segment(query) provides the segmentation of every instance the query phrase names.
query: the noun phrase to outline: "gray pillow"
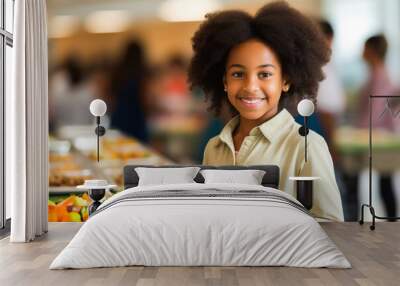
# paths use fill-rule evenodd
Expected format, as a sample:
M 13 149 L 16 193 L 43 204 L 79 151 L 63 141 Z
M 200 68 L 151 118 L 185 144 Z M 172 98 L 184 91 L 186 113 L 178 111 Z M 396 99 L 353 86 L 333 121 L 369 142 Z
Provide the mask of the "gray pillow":
M 197 167 L 167 168 L 154 168 L 138 167 L 134 169 L 138 175 L 139 179 L 138 186 L 154 185 L 175 184 L 195 183 L 194 179 L 201 168 Z
M 227 183 L 244 184 L 257 185 L 261 185 L 264 176 L 266 172 L 262 170 L 225 170 L 208 169 L 199 171 L 204 178 L 205 183 Z

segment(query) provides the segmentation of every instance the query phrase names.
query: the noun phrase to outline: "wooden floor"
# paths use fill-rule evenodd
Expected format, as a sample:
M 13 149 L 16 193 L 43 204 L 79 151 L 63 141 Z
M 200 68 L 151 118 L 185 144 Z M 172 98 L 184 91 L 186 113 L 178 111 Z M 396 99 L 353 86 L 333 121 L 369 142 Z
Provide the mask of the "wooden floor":
M 331 238 L 344 253 L 354 267 L 348 270 L 332 269 L 312 269 L 281 267 L 132 267 L 77 270 L 48 270 L 49 265 L 54 258 L 59 253 L 80 227 L 80 223 L 50 223 L 48 234 L 39 239 L 27 244 L 10 244 L 7 238 L 0 241 L 0 286 L 17 285 L 75 285 L 79 286 L 94 285 L 133 285 L 142 286 L 165 285 L 169 286 L 190 285 L 253 285 L 257 286 L 266 285 L 361 285 L 400 285 L 400 222 L 380 222 L 374 232 L 369 230 L 368 224 L 361 226 L 356 223 L 320 223 Z

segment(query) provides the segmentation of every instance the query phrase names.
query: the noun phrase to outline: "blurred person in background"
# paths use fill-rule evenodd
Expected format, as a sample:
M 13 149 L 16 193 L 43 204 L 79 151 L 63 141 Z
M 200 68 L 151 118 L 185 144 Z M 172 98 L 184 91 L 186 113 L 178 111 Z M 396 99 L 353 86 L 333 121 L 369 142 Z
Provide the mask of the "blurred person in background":
M 364 45 L 363 58 L 368 67 L 368 79 L 362 87 L 359 96 L 359 106 L 357 125 L 362 128 L 369 128 L 369 95 L 394 95 L 396 92 L 396 88 L 390 78 L 389 73 L 385 64 L 385 60 L 388 48 L 388 43 L 385 36 L 382 34 L 378 34 L 367 39 Z M 376 100 L 374 103 L 372 118 L 380 120 L 374 120 L 373 125 L 374 128 L 380 128 L 389 131 L 394 131 L 394 122 L 390 116 L 379 117 L 386 104 L 386 100 Z
M 162 80 L 163 91 L 159 100 L 160 107 L 164 113 L 171 113 L 171 115 L 184 114 L 190 113 L 191 103 L 191 95 L 187 81 L 187 60 L 183 55 L 176 53 L 169 57 L 165 64 L 163 73 Z
M 50 76 L 49 93 L 49 113 L 50 131 L 57 131 L 60 127 L 68 125 L 88 125 L 93 123 L 93 118 L 88 109 L 91 101 L 94 99 L 94 88 L 84 75 L 84 71 L 80 59 L 75 55 L 71 55 L 66 58 L 66 61 L 57 68 L 53 75 Z
M 187 62 L 186 58 L 182 55 L 178 54 L 174 54 L 168 59 L 166 67 L 165 90 L 174 95 L 179 96 L 187 97 L 190 93 L 187 81 Z
M 317 99 L 317 110 L 322 126 L 325 140 L 326 140 L 332 156 L 334 163 L 338 163 L 338 155 L 335 149 L 333 139 L 334 134 L 338 121 L 340 121 L 346 106 L 346 98 L 342 82 L 340 80 L 335 68 L 334 62 L 331 60 L 322 68 L 326 78 L 320 82 Z M 334 31 L 330 23 L 324 20 L 319 20 L 319 26 L 326 38 L 329 47 L 332 51 L 333 43 Z
M 346 102 L 346 100 L 343 86 L 337 74 L 332 58 L 322 69 L 325 77 L 320 83 L 318 89 L 316 111 L 309 120 L 310 128 L 322 136 L 323 136 L 327 143 L 333 159 L 334 163 L 338 163 L 338 155 L 333 143 L 333 137 L 336 125 L 344 111 Z M 329 48 L 332 52 L 334 32 L 333 28 L 329 22 L 325 20 L 319 20 L 318 25 L 321 31 L 324 35 Z M 296 120 L 299 124 L 303 124 L 303 116 L 297 116 Z
M 385 59 L 388 48 L 388 43 L 384 34 L 378 34 L 367 39 L 364 46 L 363 54 L 363 58 L 368 67 L 369 73 L 368 79 L 360 91 L 358 116 L 357 125 L 362 128 L 369 128 L 369 95 L 395 95 L 396 88 L 390 79 L 388 71 L 385 65 Z M 396 197 L 392 184 L 392 175 L 389 173 L 381 173 L 379 183 L 381 196 L 385 206 L 387 216 L 392 217 L 396 216 L 397 210 Z M 393 119 L 390 115 L 380 116 L 385 109 L 387 103 L 386 99 L 378 99 L 373 102 L 372 116 L 373 120 L 372 125 L 374 129 L 379 128 L 390 132 L 394 132 L 394 124 Z
M 132 136 L 145 143 L 148 143 L 148 133 L 145 115 L 146 113 L 144 101 L 147 69 L 147 65 L 145 57 L 145 53 L 141 42 L 134 40 L 127 44 L 121 57 L 115 68 L 111 83 L 111 92 L 113 99 L 113 108 L 111 118 L 111 127 L 119 130 L 127 135 Z
M 348 178 L 342 171 L 340 156 L 334 142 L 334 138 L 336 130 L 346 108 L 346 96 L 343 85 L 336 70 L 335 64 L 331 55 L 331 59 L 322 69 L 325 76 L 324 80 L 320 82 L 318 90 L 317 101 L 317 110 L 315 114 L 317 123 L 321 129 L 320 133 L 326 141 L 332 157 L 335 168 L 335 175 L 342 198 L 345 220 L 350 220 L 352 217 L 351 213 L 358 210 L 352 206 L 358 201 L 354 197 L 355 190 L 353 191 L 347 187 Z M 331 51 L 333 51 L 334 31 L 333 26 L 327 21 L 322 19 L 318 21 L 318 25 L 325 37 L 327 44 Z
M 151 118 L 156 116 L 161 113 L 159 105 L 159 98 L 161 98 L 163 93 L 163 86 L 162 82 L 163 68 L 161 64 L 154 64 L 148 67 L 147 77 L 145 83 L 145 92 L 144 103 L 146 107 L 146 112 L 147 112 L 146 116 L 151 122 Z
M 207 122 L 205 106 L 201 92 L 189 89 L 187 69 L 188 69 L 188 60 L 181 52 L 174 52 L 163 63 L 158 73 L 156 68 L 152 73 L 151 86 L 147 91 L 151 98 L 151 117 L 149 121 L 149 125 L 151 133 L 151 143 L 153 147 L 176 162 L 187 164 L 195 162 L 198 158 L 197 149 L 199 144 L 201 133 L 204 129 Z

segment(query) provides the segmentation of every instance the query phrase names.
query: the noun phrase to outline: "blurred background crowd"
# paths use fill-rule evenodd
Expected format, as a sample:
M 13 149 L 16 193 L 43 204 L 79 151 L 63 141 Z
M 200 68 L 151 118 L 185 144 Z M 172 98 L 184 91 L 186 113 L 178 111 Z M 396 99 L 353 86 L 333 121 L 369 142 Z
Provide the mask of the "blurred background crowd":
M 222 9 L 242 9 L 252 13 L 268 1 L 248 0 L 205 0 L 191 1 L 169 0 L 120 0 L 116 1 L 104 0 L 48 0 L 49 52 L 49 118 L 51 135 L 58 138 L 64 137 L 66 128 L 93 125 L 95 120 L 88 110 L 90 102 L 96 98 L 104 99 L 108 107 L 106 118 L 102 119 L 105 127 L 118 130 L 127 136 L 133 138 L 178 164 L 201 164 L 204 147 L 208 140 L 219 133 L 224 125 L 230 118 L 229 111 L 223 112 L 219 119 L 207 110 L 207 104 L 202 90 L 190 90 L 187 81 L 187 70 L 191 55 L 191 38 L 206 13 Z M 328 143 L 334 162 L 338 182 L 342 195 L 346 220 L 357 220 L 359 213 L 359 203 L 368 199 L 367 160 L 368 150 L 369 94 L 386 95 L 393 97 L 375 99 L 373 103 L 374 153 L 375 159 L 373 178 L 376 200 L 383 215 L 395 216 L 400 213 L 400 157 L 400 99 L 393 96 L 400 94 L 400 0 L 294 0 L 287 2 L 311 17 L 321 29 L 332 49 L 332 58 L 330 63 L 324 67 L 326 78 L 320 85 L 316 112 L 311 121 L 311 128 L 322 135 Z

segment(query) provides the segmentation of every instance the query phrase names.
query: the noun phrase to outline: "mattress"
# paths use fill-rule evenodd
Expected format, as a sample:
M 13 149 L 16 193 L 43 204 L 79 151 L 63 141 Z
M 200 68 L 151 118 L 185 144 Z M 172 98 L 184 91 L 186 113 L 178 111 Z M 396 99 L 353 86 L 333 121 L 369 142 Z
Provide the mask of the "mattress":
M 50 269 L 112 267 L 137 265 L 152 266 L 277 266 L 347 268 L 352 266 L 316 221 L 302 205 L 291 196 L 276 189 L 255 185 L 223 184 L 207 184 L 191 183 L 159 186 L 141 186 L 128 189 L 112 197 L 102 204 L 99 208 L 80 229 L 75 236 L 50 265 Z

